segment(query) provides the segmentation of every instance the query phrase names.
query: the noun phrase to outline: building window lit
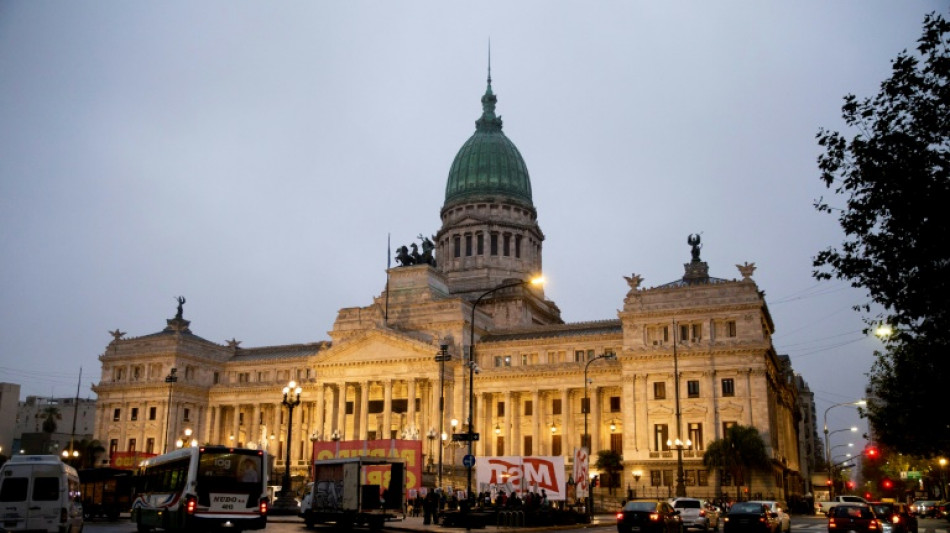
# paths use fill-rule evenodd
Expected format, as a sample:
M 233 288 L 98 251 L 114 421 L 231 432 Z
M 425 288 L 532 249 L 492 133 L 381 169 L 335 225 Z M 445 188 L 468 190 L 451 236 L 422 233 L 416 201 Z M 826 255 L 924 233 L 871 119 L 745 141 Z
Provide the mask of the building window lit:
M 722 390 L 722 396 L 726 397 L 730 397 L 735 395 L 735 386 L 733 378 L 725 378 L 721 380 Z

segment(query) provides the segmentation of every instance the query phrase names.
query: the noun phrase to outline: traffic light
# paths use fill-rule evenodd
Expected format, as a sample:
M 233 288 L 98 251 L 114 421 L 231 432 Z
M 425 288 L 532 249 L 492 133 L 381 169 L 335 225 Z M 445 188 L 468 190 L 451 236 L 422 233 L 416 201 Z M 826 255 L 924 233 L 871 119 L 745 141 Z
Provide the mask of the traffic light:
M 855 482 L 852 480 L 848 480 L 850 481 L 847 481 L 846 485 L 848 489 L 854 489 L 855 487 Z
M 888 490 L 892 489 L 894 484 L 892 480 L 888 478 L 884 478 L 881 483 L 882 488 L 886 490 Z
M 867 459 L 876 459 L 880 457 L 880 452 L 877 447 L 873 446 L 874 445 L 870 445 L 865 449 L 864 454 Z
M 871 501 L 872 495 L 870 492 L 865 492 L 864 495 L 865 500 Z

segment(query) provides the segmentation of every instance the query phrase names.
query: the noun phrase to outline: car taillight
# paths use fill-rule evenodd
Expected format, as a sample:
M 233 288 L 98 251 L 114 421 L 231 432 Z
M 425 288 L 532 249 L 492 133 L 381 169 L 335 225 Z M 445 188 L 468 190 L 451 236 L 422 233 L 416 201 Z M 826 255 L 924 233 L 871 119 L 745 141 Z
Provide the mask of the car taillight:
M 834 528 L 836 528 L 835 518 L 829 518 L 829 522 L 828 525 L 829 529 Z
M 622 520 L 624 516 L 623 513 L 624 512 L 618 512 L 616 515 L 616 519 L 618 520 Z
M 699 515 L 701 517 L 707 516 L 705 510 L 700 510 Z
M 897 515 L 893 515 L 891 518 L 892 523 L 896 524 L 900 523 L 901 518 Z
M 879 528 L 878 520 L 874 519 L 876 520 L 871 520 L 868 527 L 869 530 L 875 530 Z
M 650 520 L 653 521 L 659 521 L 660 516 L 659 515 L 658 513 L 651 513 L 650 516 Z
M 195 496 L 189 496 L 186 500 L 185 506 L 186 514 L 192 515 L 195 513 L 197 505 L 197 500 Z
M 260 513 L 262 514 L 266 514 L 268 509 L 268 499 L 266 498 L 261 498 L 259 506 Z

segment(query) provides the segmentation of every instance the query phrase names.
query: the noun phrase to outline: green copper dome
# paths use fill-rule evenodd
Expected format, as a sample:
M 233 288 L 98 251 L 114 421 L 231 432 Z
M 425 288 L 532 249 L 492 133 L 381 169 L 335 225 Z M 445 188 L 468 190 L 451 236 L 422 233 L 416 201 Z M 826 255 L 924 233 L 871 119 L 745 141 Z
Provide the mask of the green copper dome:
M 476 131 L 465 143 L 457 153 L 450 170 L 446 188 L 445 207 L 458 203 L 488 197 L 505 197 L 533 207 L 530 181 L 528 171 L 522 156 L 516 147 L 503 133 L 501 117 L 495 115 L 496 96 L 492 92 L 490 75 L 486 92 L 482 98 L 483 114 L 476 122 Z

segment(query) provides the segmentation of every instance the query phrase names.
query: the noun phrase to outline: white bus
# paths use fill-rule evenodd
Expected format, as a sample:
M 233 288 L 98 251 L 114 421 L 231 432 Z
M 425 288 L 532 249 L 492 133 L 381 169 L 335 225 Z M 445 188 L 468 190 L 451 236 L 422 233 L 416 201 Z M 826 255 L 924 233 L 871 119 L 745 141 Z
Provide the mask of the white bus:
M 83 528 L 83 512 L 80 500 L 80 482 L 76 469 L 65 464 L 55 455 L 15 455 L 0 468 L 0 531 L 31 531 L 79 533 Z
M 186 448 L 144 460 L 139 469 L 138 491 L 132 505 L 132 519 L 141 533 L 157 528 L 169 531 L 183 530 L 204 531 L 216 528 L 228 528 L 236 531 L 265 528 L 269 501 L 267 491 L 267 456 L 266 451 L 216 446 Z

